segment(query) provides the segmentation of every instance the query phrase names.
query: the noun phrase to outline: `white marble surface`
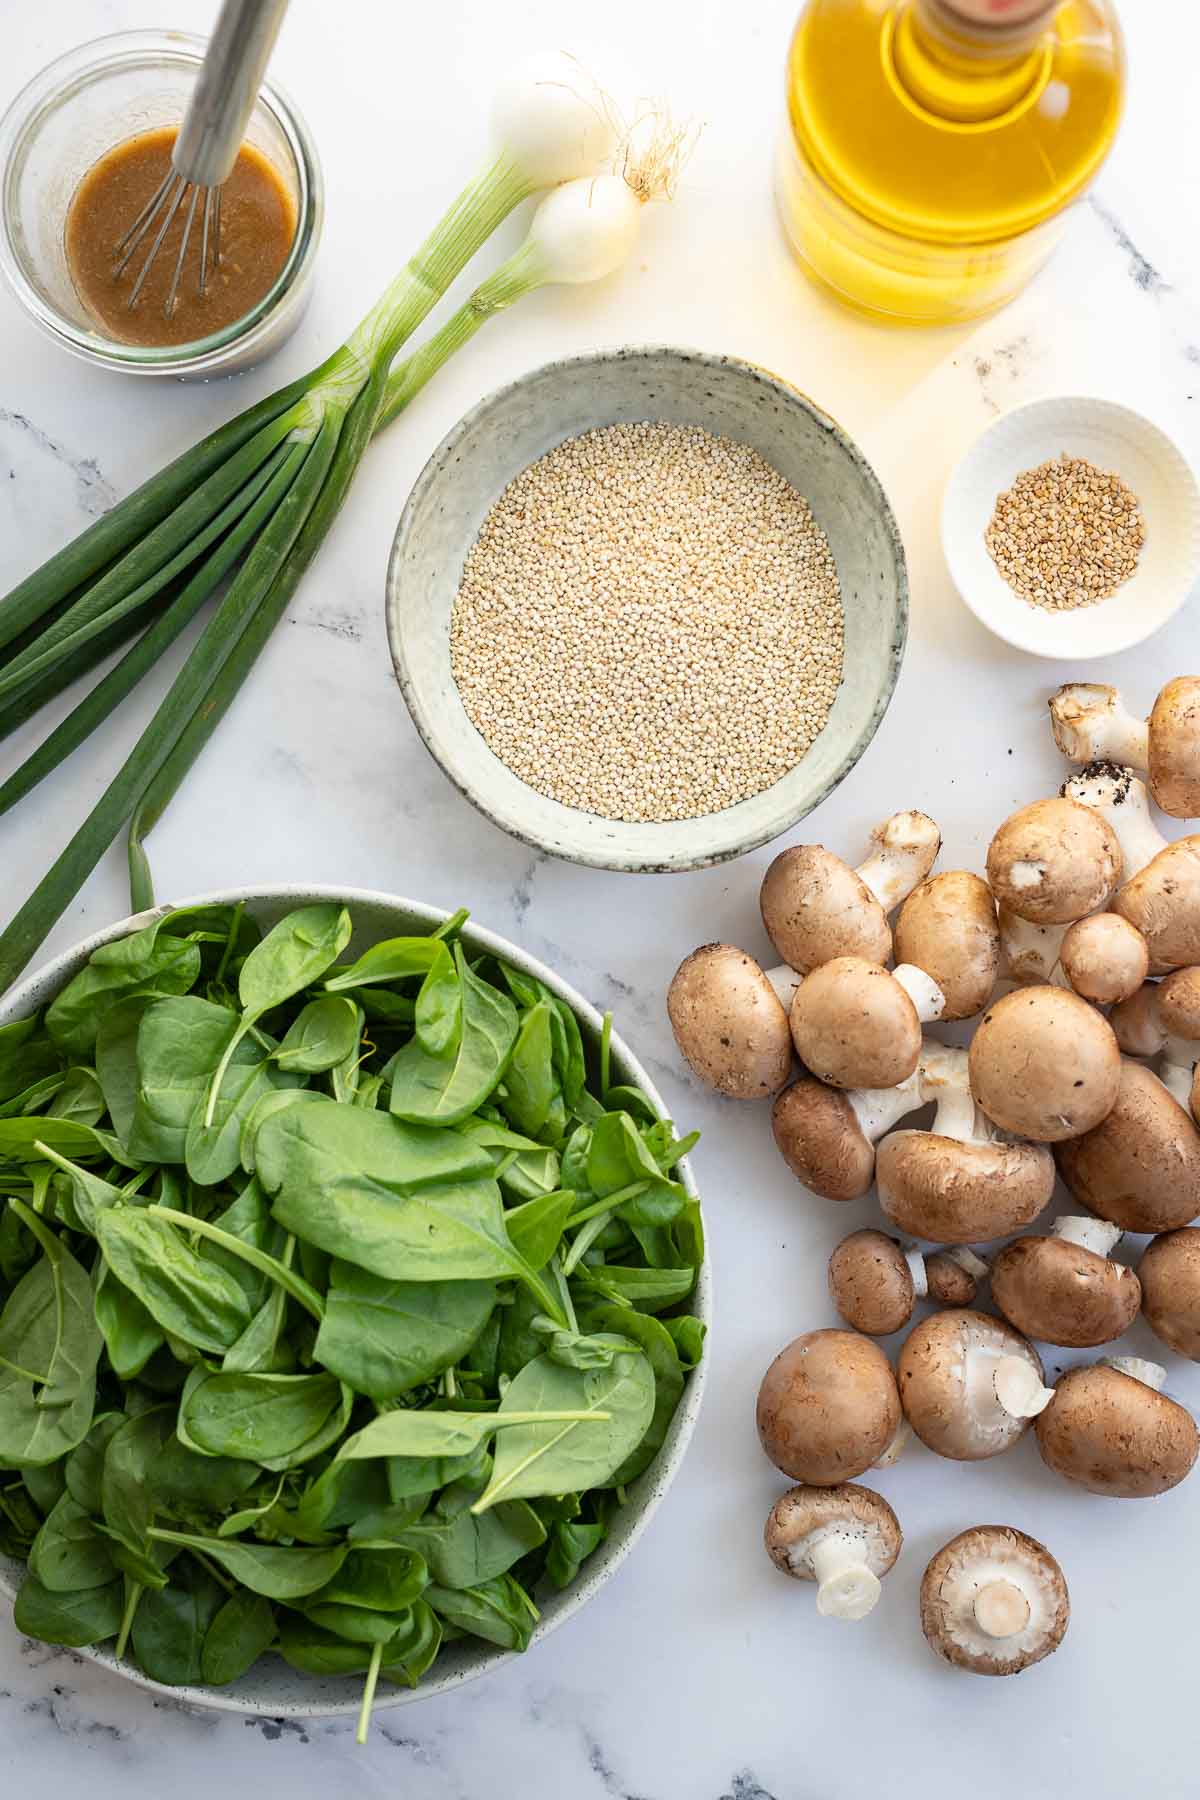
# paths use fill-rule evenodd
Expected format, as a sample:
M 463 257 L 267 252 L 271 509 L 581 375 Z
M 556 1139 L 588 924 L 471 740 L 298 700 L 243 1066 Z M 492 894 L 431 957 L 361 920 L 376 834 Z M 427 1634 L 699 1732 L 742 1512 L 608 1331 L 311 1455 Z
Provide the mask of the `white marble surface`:
M 913 334 L 879 330 L 826 304 L 791 268 L 774 227 L 768 177 L 793 0 L 605 0 L 456 0 L 428 7 L 295 0 L 275 66 L 311 120 L 326 164 L 329 210 L 317 296 L 300 336 L 270 365 L 227 387 L 140 385 L 69 362 L 0 297 L 0 586 L 6 586 L 164 459 L 338 342 L 478 158 L 483 108 L 497 65 L 517 47 L 559 42 L 590 58 L 612 86 L 661 92 L 709 125 L 678 206 L 651 219 L 635 266 L 595 291 L 557 292 L 525 303 L 462 355 L 372 456 L 288 619 L 151 844 L 161 893 L 274 879 L 342 881 L 458 904 L 547 958 L 616 1014 L 686 1121 L 706 1130 L 695 1164 L 705 1189 L 719 1296 L 709 1400 L 684 1474 L 636 1556 L 588 1611 L 519 1665 L 450 1699 L 381 1714 L 368 1750 L 355 1753 L 346 1724 L 276 1725 L 165 1708 L 70 1656 L 18 1641 L 0 1620 L 0 1729 L 6 1790 L 94 1796 L 338 1792 L 460 1800 L 520 1794 L 651 1800 L 844 1800 L 881 1790 L 892 1796 L 1195 1794 L 1194 1607 L 1200 1606 L 1196 1483 L 1142 1506 L 1102 1502 L 1055 1484 L 1028 1443 L 1002 1462 L 958 1468 L 918 1450 L 880 1481 L 907 1529 L 907 1549 L 872 1620 L 852 1629 L 817 1622 L 810 1591 L 780 1580 L 759 1548 L 760 1521 L 780 1485 L 753 1438 L 753 1394 L 766 1361 L 797 1331 L 831 1321 L 823 1268 L 831 1244 L 871 1207 L 832 1210 L 804 1196 L 774 1154 L 764 1112 L 715 1105 L 683 1077 L 662 1012 L 664 983 L 682 952 L 716 937 L 763 949 L 755 892 L 769 853 L 695 877 L 624 878 L 535 859 L 479 819 L 427 759 L 406 716 L 388 665 L 381 612 L 384 563 L 399 507 L 426 455 L 470 401 L 546 356 L 624 340 L 667 340 L 748 355 L 794 379 L 858 436 L 889 490 L 907 540 L 914 596 L 910 649 L 895 704 L 856 773 L 796 838 L 810 834 L 850 853 L 883 813 L 918 803 L 945 828 L 944 866 L 978 866 L 994 823 L 1062 778 L 1042 727 L 1045 692 L 1074 671 L 1032 661 L 985 636 L 952 594 L 937 546 L 938 497 L 953 459 L 995 410 L 1051 390 L 1100 392 L 1150 410 L 1196 455 L 1200 430 L 1200 257 L 1191 116 L 1200 19 L 1184 0 L 1140 0 L 1126 7 L 1134 76 L 1128 118 L 1115 154 L 1054 265 L 1015 306 L 977 328 Z M 1004 1684 L 958 1676 L 931 1659 L 916 1627 L 916 1586 L 928 1555 L 956 1530 L 978 1521 L 1010 1521 L 1047 1540 L 1067 1568 L 1075 1614 L 1065 1648 L 1043 1668 Z M 3 825 L 3 911 L 16 907 L 105 782 L 153 702 L 148 691 Z M 0 11 L 0 103 L 50 57 L 88 36 L 148 22 L 140 0 L 61 0 Z M 1195 607 L 1119 667 L 1090 665 L 1147 704 L 1163 678 L 1197 665 Z M 127 909 L 122 855 L 114 850 L 53 936 L 56 948 Z M 159 21 L 205 30 L 213 0 L 176 0 Z M 1200 1371 L 1175 1365 L 1172 1388 L 1200 1405 Z

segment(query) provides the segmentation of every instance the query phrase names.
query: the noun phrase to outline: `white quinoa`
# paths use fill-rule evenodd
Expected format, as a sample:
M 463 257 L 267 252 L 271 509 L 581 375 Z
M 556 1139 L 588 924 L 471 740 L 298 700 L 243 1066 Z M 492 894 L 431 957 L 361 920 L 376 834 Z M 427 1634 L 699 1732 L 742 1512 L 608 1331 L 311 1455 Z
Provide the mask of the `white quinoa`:
M 843 621 L 838 575 L 827 541 L 801 495 L 753 449 L 695 428 L 646 422 L 600 427 L 560 444 L 521 473 L 493 506 L 467 559 L 451 618 L 451 666 L 468 716 L 503 763 L 536 790 L 569 805 L 625 821 L 676 821 L 723 808 L 766 789 L 799 762 L 824 725 L 842 677 Z
M 984 540 L 996 567 L 1012 590 L 1031 604 L 1050 610 L 1071 610 L 1107 599 L 1135 572 L 1145 533 L 1136 495 L 1118 475 L 1099 469 L 1088 460 L 1063 454 L 1017 476 L 1011 488 L 999 494 Z

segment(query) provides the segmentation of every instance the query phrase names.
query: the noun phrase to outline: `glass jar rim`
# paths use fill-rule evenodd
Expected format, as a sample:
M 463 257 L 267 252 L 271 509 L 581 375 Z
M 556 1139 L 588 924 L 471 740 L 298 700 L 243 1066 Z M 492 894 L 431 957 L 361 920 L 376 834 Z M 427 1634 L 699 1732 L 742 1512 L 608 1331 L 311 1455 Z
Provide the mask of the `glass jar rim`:
M 32 140 L 45 117 L 61 103 L 113 69 L 155 62 L 195 65 L 203 59 L 208 40 L 196 34 L 177 31 L 135 30 L 108 34 L 75 47 L 48 63 L 21 88 L 0 118 L 0 271 L 29 316 L 64 346 L 99 366 L 145 373 L 196 375 L 211 367 L 216 374 L 230 350 L 248 351 L 311 263 L 319 239 L 324 203 L 323 175 L 311 131 L 289 94 L 274 80 L 263 80 L 254 103 L 266 109 L 287 145 L 297 174 L 297 214 L 295 234 L 282 270 L 266 293 L 243 315 L 218 331 L 178 346 L 136 346 L 78 326 L 42 294 L 32 282 L 15 247 L 10 223 L 14 209 L 14 185 L 21 171 L 23 147 Z

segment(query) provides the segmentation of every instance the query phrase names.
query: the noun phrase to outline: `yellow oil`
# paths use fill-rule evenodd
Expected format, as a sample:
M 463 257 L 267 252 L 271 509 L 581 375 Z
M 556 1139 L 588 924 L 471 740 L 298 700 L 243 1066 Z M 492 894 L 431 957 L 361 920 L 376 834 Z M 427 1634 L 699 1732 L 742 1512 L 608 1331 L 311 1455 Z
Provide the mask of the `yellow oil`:
M 973 24 L 956 9 L 967 0 L 809 0 L 794 34 L 788 65 L 788 115 L 778 172 L 779 201 L 787 234 L 807 272 L 852 306 L 896 322 L 943 323 L 976 317 L 1006 303 L 1041 266 L 1057 242 L 1063 211 L 1088 186 L 1112 144 L 1122 109 L 1125 58 L 1110 0 L 1073 0 L 1042 10 L 1027 27 L 999 31 Z

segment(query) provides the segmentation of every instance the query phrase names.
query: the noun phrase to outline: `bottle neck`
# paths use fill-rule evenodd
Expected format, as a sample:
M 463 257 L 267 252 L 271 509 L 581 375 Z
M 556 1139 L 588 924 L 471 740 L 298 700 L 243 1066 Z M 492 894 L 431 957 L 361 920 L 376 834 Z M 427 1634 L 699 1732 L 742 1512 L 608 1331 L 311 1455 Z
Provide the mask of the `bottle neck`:
M 903 87 L 919 106 L 940 118 L 966 123 L 997 118 L 1025 100 L 1044 76 L 1048 49 L 1047 29 L 1062 0 L 907 0 L 899 10 L 894 33 L 894 68 Z

